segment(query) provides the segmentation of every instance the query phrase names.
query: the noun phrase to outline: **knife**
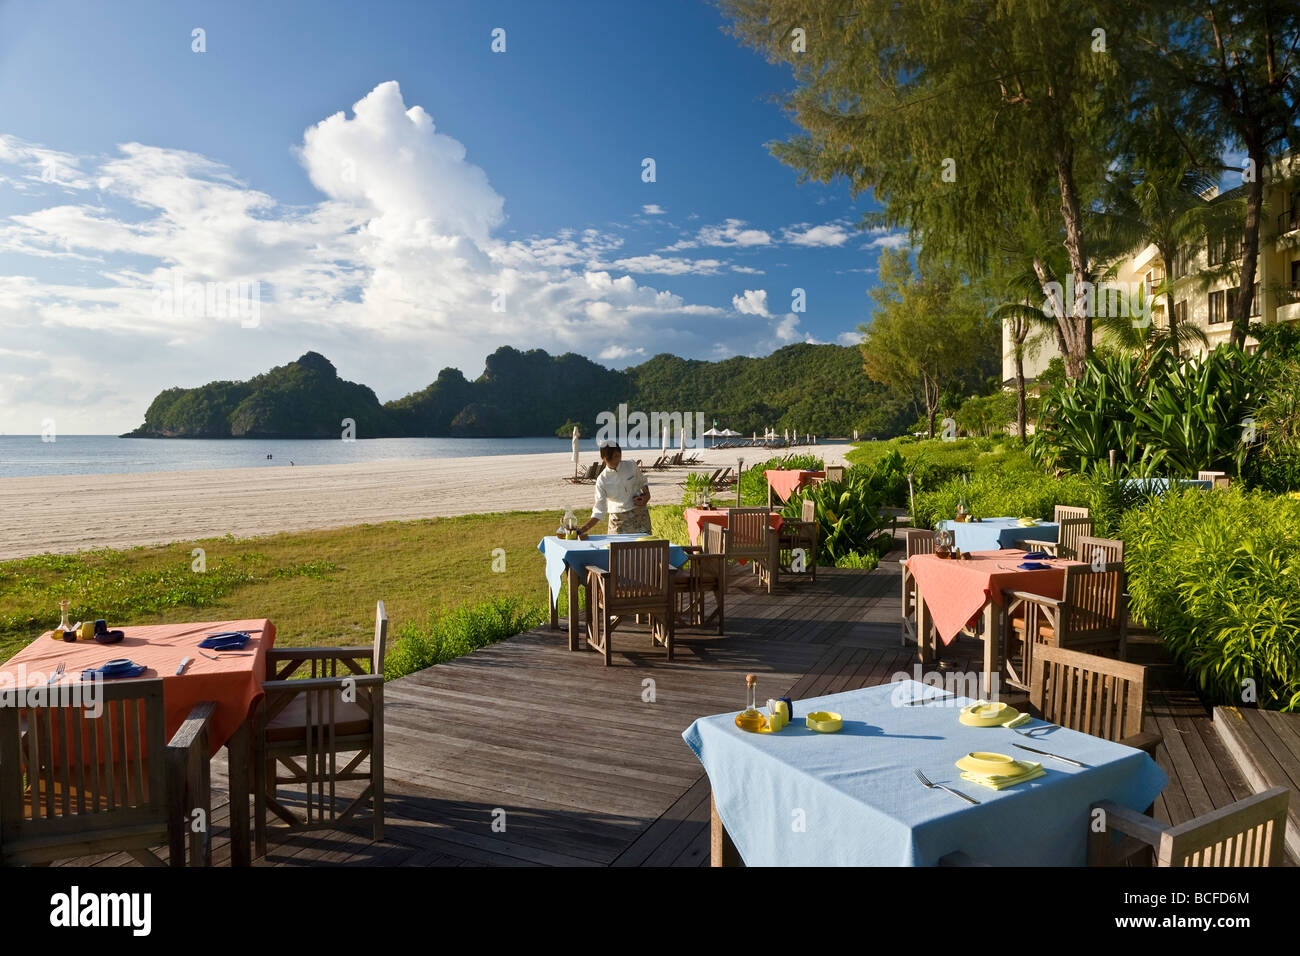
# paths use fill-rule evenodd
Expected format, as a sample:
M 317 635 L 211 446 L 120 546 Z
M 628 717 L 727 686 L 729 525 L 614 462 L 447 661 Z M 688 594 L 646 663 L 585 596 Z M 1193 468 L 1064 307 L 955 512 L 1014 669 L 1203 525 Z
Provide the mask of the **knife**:
M 1012 746 L 1037 754 L 1054 758 L 1082 768 L 1086 766 L 1085 764 L 1076 760 L 1053 753 L 1018 744 L 1012 744 Z
M 194 660 L 190 657 L 185 657 L 180 663 L 176 671 L 176 675 L 178 676 L 182 674 L 187 666 Z
M 954 695 L 944 692 L 940 694 L 916 698 L 903 702 L 903 705 L 908 706 L 923 704 L 931 701 L 949 699 Z

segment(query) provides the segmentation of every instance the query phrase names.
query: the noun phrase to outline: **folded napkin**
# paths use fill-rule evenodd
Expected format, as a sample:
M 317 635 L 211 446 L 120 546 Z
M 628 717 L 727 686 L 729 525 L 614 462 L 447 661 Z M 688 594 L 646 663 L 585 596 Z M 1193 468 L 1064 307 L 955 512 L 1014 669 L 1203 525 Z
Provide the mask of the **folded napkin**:
M 1050 556 L 1044 551 L 1039 550 L 1026 553 L 1024 556 L 1024 560 L 1041 560 L 1046 559 Z
M 1017 760 L 1016 765 L 1024 770 L 1020 774 L 982 775 L 964 771 L 960 774 L 963 780 L 996 790 L 1001 790 L 1046 775 L 1041 764 Z
M 131 678 L 138 677 L 147 670 L 147 666 L 133 663 L 129 666 L 120 668 L 108 668 L 104 667 L 85 669 L 80 673 L 82 680 Z
M 224 650 L 242 649 L 248 643 L 250 636 L 248 632 L 225 632 L 218 634 L 210 634 L 197 645 L 201 648 Z
M 1030 722 L 1033 718 L 1027 713 L 1020 713 L 1017 717 L 1000 725 L 1009 728 L 1016 728 Z
M 1041 570 L 1050 568 L 1052 566 L 1044 562 L 1033 561 L 1024 561 L 1017 567 L 1022 570 Z

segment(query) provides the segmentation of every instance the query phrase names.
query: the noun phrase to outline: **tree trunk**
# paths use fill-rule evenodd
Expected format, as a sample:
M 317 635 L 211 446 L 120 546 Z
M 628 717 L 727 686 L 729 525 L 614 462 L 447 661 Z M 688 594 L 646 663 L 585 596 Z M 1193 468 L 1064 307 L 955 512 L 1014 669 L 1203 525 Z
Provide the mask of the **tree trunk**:
M 1042 260 L 1035 257 L 1033 267 L 1041 288 L 1046 299 L 1051 300 L 1056 308 L 1054 332 L 1058 349 L 1067 365 L 1067 373 L 1069 366 L 1069 357 L 1075 349 L 1075 329 L 1073 321 L 1066 309 L 1064 298 L 1058 301 L 1048 290 L 1048 283 L 1052 281 Z
M 932 440 L 935 436 L 935 419 L 937 414 L 938 400 L 937 389 L 932 389 L 929 374 L 922 372 L 922 388 L 928 423 L 928 437 Z
M 1263 182 L 1265 157 L 1256 140 L 1248 141 L 1248 155 L 1253 164 L 1254 177 L 1246 186 L 1246 211 L 1243 235 L 1243 243 L 1240 285 L 1233 307 L 1231 344 L 1244 348 L 1249 329 L 1250 305 L 1257 267 L 1261 215 L 1263 196 Z
M 1023 342 L 1021 346 L 1017 347 L 1015 354 L 1015 375 L 1017 394 L 1017 430 L 1019 437 L 1022 442 L 1026 439 L 1026 388 L 1023 367 Z
M 1067 377 L 1076 381 L 1082 378 L 1086 361 L 1092 349 L 1092 319 L 1078 290 L 1089 280 L 1088 266 L 1083 234 L 1082 218 L 1078 193 L 1073 177 L 1071 150 L 1061 137 L 1056 150 L 1056 162 L 1059 188 L 1061 195 L 1061 211 L 1065 228 L 1065 243 L 1075 287 L 1073 315 L 1065 318 L 1070 324 L 1074 333 L 1070 352 L 1063 356 Z
M 1177 251 L 1162 244 L 1157 244 L 1157 249 L 1164 264 L 1166 290 L 1165 295 L 1170 346 L 1176 359 L 1181 357 L 1181 350 L 1177 333 L 1178 329 L 1177 320 L 1174 309 L 1173 280 L 1173 257 Z

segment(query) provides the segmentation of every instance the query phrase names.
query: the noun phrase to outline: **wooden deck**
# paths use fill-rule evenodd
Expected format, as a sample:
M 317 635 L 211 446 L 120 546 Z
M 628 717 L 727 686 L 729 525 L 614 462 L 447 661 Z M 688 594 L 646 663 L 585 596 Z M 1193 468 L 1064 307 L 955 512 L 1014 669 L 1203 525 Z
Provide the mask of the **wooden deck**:
M 1300 714 L 1261 710 L 1244 707 L 1215 707 L 1213 713 L 1214 726 L 1243 776 L 1256 792 L 1279 786 L 1291 789 L 1286 840 L 1287 852 L 1294 858 L 1300 858 Z
M 729 593 L 726 636 L 679 634 L 677 660 L 670 665 L 643 629 L 614 633 L 615 666 L 605 668 L 595 652 L 568 652 L 565 631 L 535 630 L 386 685 L 387 830 L 385 842 L 373 843 L 366 827 L 296 836 L 273 844 L 258 865 L 404 865 L 707 866 L 709 782 L 680 734 L 697 717 L 742 707 L 745 672 L 757 672 L 760 697 L 807 697 L 885 683 L 898 671 L 911 672 L 916 653 L 899 645 L 897 553 L 872 572 L 819 569 L 817 584 L 804 580 L 769 597 L 744 574 Z M 1154 665 L 1149 718 L 1166 739 L 1157 757 L 1171 781 L 1155 808 L 1160 819 L 1177 823 L 1253 793 L 1220 740 L 1204 707 L 1162 663 L 1158 642 L 1136 640 L 1135 658 Z M 944 666 L 967 672 L 982 665 L 982 645 L 962 639 L 945 650 Z M 214 863 L 229 861 L 225 806 L 214 812 Z M 128 866 L 130 857 L 119 855 L 77 863 Z M 214 764 L 214 787 L 224 786 L 224 766 Z

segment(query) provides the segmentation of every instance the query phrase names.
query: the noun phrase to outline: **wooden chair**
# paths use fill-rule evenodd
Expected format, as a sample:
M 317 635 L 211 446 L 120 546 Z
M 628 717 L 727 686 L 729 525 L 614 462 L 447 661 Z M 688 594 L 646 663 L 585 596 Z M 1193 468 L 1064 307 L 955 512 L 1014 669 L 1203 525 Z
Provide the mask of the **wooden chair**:
M 1162 739 L 1161 734 L 1143 731 L 1146 668 L 1136 664 L 1050 646 L 1040 646 L 1035 649 L 1029 674 L 1029 703 L 1040 718 L 1056 725 L 1140 749 L 1153 756 Z
M 729 510 L 728 526 L 724 529 L 721 552 L 729 560 L 748 560 L 769 594 L 774 590 L 779 578 L 779 564 L 778 535 L 771 528 L 769 513 L 767 508 L 733 508 Z
M 1119 659 L 1125 659 L 1127 651 L 1127 616 L 1126 575 L 1123 563 L 1107 563 L 1100 570 L 1090 566 L 1071 565 L 1064 569 L 1063 598 L 1057 599 L 1022 591 L 1005 591 L 1004 639 L 1008 660 L 1012 659 L 1016 645 L 1022 649 L 1022 674 L 1031 674 L 1033 655 L 1039 646 L 1046 645 L 1077 650 L 1114 649 Z
M 703 627 L 715 621 L 718 635 L 724 634 L 725 600 L 727 581 L 727 563 L 721 552 L 722 527 L 706 522 L 701 527 L 701 546 L 684 548 L 690 558 L 687 566 L 675 572 L 673 581 L 678 621 L 685 626 Z M 713 594 L 715 606 L 711 614 L 705 615 L 705 599 L 708 594 Z M 715 547 L 710 549 L 709 536 L 715 538 Z
M 917 641 L 919 647 L 919 638 L 917 634 L 917 590 L 915 582 L 908 568 L 906 559 L 916 554 L 933 554 L 935 550 L 936 535 L 934 531 L 919 529 L 908 529 L 905 533 L 906 558 L 900 560 L 901 572 L 901 631 L 900 646 L 906 646 L 909 640 Z
M 1028 550 L 1041 550 L 1058 557 L 1076 559 L 1078 540 L 1081 536 L 1091 536 L 1093 532 L 1093 524 L 1088 507 L 1054 506 L 1053 520 L 1059 527 L 1057 542 L 1033 540 L 1022 540 L 1014 542 L 1016 547 Z
M 372 832 L 376 843 L 384 839 L 383 666 L 388 627 L 385 604 L 377 601 L 373 644 L 366 646 L 272 648 L 266 653 L 268 679 L 262 683 L 264 694 L 256 716 L 254 778 L 257 856 L 266 854 L 268 811 L 282 819 L 290 832 L 347 826 L 367 802 L 373 803 Z M 301 816 L 278 797 L 281 784 L 304 789 L 305 797 Z M 338 783 L 364 781 L 359 793 L 339 811 Z M 306 679 L 289 679 L 304 666 L 309 671 Z
M 825 481 L 831 482 L 842 481 L 844 480 L 846 469 L 844 466 L 827 466 L 825 469 Z
M 146 865 L 163 865 L 151 848 L 167 845 L 170 866 L 184 866 L 188 836 L 193 865 L 210 864 L 209 832 L 192 833 L 190 823 L 197 808 L 211 819 L 208 790 L 208 724 L 215 707 L 210 702 L 198 705 L 170 741 L 165 738 L 163 680 L 157 679 L 103 681 L 94 691 L 100 714 L 78 700 L 69 707 L 55 698 L 50 706 L 25 708 L 0 702 L 0 865 L 46 865 L 56 860 L 124 851 Z
M 1162 823 L 1109 801 L 1094 803 L 1089 814 L 1088 865 L 1109 866 L 1130 862 L 1135 852 L 1141 854 L 1143 861 L 1161 867 L 1276 867 L 1284 864 L 1284 840 L 1290 791 L 1283 787 L 1276 787 L 1176 826 Z M 1099 833 L 1093 829 L 1092 821 L 1099 818 L 1097 810 L 1104 814 L 1104 827 Z
M 806 498 L 801 503 L 801 520 L 784 520 L 778 535 L 778 553 L 791 552 L 790 563 L 782 562 L 781 570 L 797 575 L 807 572 L 814 584 L 816 582 L 817 554 L 819 539 L 819 525 L 816 518 L 816 506 L 813 500 Z M 792 570 L 794 549 L 802 549 L 805 554 L 805 563 L 804 572 L 796 572 Z
M 1080 536 L 1076 544 L 1076 559 L 1091 564 L 1101 564 L 1122 563 L 1124 558 L 1124 542 L 1119 539 L 1112 539 L 1089 536 Z
M 1211 481 L 1214 489 L 1227 489 L 1230 484 L 1230 480 L 1226 473 L 1221 471 L 1199 471 L 1197 479 L 1201 481 Z
M 612 632 L 626 614 L 648 614 L 652 644 L 663 644 L 668 661 L 673 660 L 674 616 L 673 572 L 669 564 L 669 543 L 665 540 L 611 542 L 609 549 L 609 568 L 588 567 L 588 608 L 587 643 L 601 653 L 607 666 L 612 663 Z

